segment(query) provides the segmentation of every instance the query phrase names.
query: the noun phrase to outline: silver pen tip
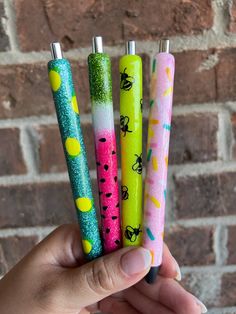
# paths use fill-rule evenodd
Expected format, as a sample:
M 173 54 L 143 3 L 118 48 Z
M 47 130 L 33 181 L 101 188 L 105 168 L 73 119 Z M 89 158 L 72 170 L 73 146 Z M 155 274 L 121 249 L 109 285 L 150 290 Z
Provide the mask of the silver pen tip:
M 160 41 L 159 48 L 159 52 L 162 52 L 169 53 L 170 49 L 170 40 L 168 39 L 163 39 L 161 40 Z
M 126 54 L 135 55 L 135 42 L 134 40 L 130 40 L 126 42 Z
M 52 58 L 53 60 L 58 59 L 62 59 L 63 57 L 60 43 L 58 42 L 54 42 L 50 44 Z
M 102 37 L 100 36 L 94 36 L 92 39 L 92 52 L 95 53 L 103 53 L 103 46 Z

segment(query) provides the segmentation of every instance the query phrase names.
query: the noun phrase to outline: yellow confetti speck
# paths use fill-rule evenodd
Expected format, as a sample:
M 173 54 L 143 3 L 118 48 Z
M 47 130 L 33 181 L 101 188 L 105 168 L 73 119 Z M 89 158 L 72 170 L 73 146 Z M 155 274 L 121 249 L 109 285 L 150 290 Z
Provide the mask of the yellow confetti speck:
M 61 84 L 61 79 L 60 74 L 53 70 L 50 70 L 49 73 L 49 79 L 52 90 L 55 92 L 60 88 Z
M 166 96 L 170 95 L 172 93 L 173 89 L 173 87 L 171 86 L 168 88 L 167 88 L 163 95 Z
M 166 155 L 165 159 L 166 167 L 168 167 L 168 157 Z
M 91 210 L 92 206 L 92 201 L 88 198 L 83 197 L 81 198 L 77 198 L 75 201 L 76 205 L 79 210 L 83 212 L 87 212 L 87 211 Z
M 160 202 L 153 196 L 150 196 L 150 199 L 154 204 L 157 208 L 160 208 L 161 206 Z
M 75 157 L 79 155 L 80 154 L 80 150 L 81 150 L 79 141 L 75 138 L 67 138 L 65 143 L 65 147 L 67 152 L 70 156 Z
M 91 252 L 92 248 L 92 244 L 87 240 L 82 240 L 82 244 L 83 248 L 85 254 L 89 254 Z
M 150 119 L 150 124 L 154 124 L 155 125 L 159 124 L 159 120 L 155 119 Z
M 76 96 L 73 96 L 71 100 L 71 104 L 74 111 L 75 112 L 78 114 L 79 114 L 79 112 L 77 100 Z
M 170 67 L 167 67 L 166 69 L 166 73 L 169 81 L 171 82 L 172 80 L 171 74 L 171 70 Z
M 154 132 L 152 128 L 149 126 L 148 131 L 148 139 L 152 138 L 154 136 Z
M 157 157 L 153 156 L 152 159 L 152 166 L 154 171 L 158 171 L 158 162 Z

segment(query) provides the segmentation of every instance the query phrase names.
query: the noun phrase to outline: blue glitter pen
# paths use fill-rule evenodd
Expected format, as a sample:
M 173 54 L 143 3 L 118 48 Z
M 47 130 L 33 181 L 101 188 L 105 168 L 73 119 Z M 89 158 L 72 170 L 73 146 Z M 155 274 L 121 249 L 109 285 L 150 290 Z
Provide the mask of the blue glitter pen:
M 48 74 L 56 110 L 59 127 L 66 160 L 74 200 L 77 212 L 78 219 L 82 236 L 82 244 L 86 259 L 91 260 L 96 258 L 102 255 L 102 247 L 93 196 L 92 194 L 91 183 L 87 161 L 85 147 L 80 123 L 80 119 L 78 106 L 73 83 L 71 68 L 69 61 L 63 58 L 60 43 L 51 43 L 52 60 L 48 63 Z

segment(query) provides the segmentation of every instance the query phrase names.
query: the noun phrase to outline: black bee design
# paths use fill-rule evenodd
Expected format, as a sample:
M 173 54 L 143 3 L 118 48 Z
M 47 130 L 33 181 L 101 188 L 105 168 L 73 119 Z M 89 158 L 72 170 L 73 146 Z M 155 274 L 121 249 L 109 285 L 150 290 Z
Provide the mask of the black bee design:
M 135 242 L 137 238 L 137 237 L 142 230 L 139 228 L 141 227 L 140 224 L 138 228 L 134 228 L 128 225 L 127 227 L 126 225 L 125 233 L 125 237 L 131 242 Z
M 126 72 L 126 68 L 127 69 L 126 67 L 123 72 L 124 73 L 120 73 L 121 77 L 120 84 L 120 89 L 122 89 L 126 91 L 129 91 L 132 87 L 132 86 L 135 81 L 133 77 L 128 75 Z
M 143 99 L 141 97 L 140 102 L 140 108 L 142 114 L 143 111 Z
M 129 198 L 128 187 L 126 186 L 121 186 L 122 198 L 122 200 L 127 200 Z
M 127 132 L 131 133 L 133 131 L 129 130 L 128 122 L 129 124 L 129 118 L 130 117 L 121 115 L 120 118 L 120 126 L 121 130 L 124 134 L 123 133 L 123 137 L 125 137 Z
M 139 157 L 136 153 L 135 155 L 137 158 L 135 163 L 132 167 L 132 170 L 138 172 L 136 173 L 141 174 L 142 172 L 142 152 Z

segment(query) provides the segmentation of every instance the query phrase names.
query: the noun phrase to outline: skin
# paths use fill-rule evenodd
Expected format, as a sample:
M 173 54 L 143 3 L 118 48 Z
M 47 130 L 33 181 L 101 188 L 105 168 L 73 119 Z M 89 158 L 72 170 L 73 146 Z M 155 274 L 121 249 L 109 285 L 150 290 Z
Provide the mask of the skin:
M 86 314 L 98 311 L 103 313 L 122 314 L 154 313 L 161 314 L 201 314 L 201 307 L 197 305 L 195 297 L 183 289 L 174 279 L 176 275 L 176 262 L 166 246 L 164 247 L 163 262 L 159 276 L 154 285 L 148 285 L 142 279 L 149 270 L 149 266 L 138 272 L 128 275 L 123 271 L 124 260 L 130 258 L 129 263 L 133 270 L 137 270 L 137 264 L 131 256 L 146 249 L 138 248 L 124 248 L 88 263 L 84 262 L 81 244 L 80 232 L 77 225 L 62 225 L 41 242 L 10 271 L 0 282 L 0 314 L 7 314 Z

